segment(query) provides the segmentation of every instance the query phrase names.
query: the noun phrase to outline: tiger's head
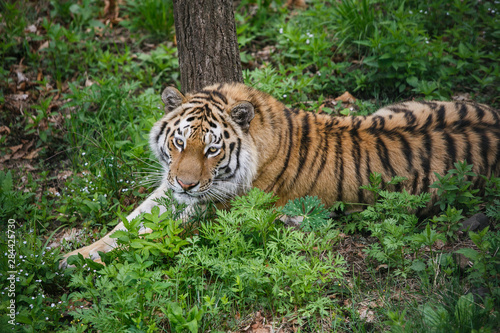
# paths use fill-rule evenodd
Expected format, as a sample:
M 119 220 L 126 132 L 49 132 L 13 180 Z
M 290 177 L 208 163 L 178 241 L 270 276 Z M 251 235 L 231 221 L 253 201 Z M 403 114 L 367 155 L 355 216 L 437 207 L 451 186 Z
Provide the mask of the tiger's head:
M 254 106 L 248 101 L 228 96 L 219 90 L 222 86 L 206 88 L 198 93 L 183 95 L 175 88 L 167 87 L 160 95 L 165 106 L 165 116 L 154 125 L 150 133 L 150 146 L 165 170 L 161 185 L 173 191 L 174 197 L 178 202 L 188 204 L 201 204 L 211 201 L 224 203 L 249 189 L 256 172 L 256 156 L 254 144 L 248 132 L 249 126 L 255 114 Z

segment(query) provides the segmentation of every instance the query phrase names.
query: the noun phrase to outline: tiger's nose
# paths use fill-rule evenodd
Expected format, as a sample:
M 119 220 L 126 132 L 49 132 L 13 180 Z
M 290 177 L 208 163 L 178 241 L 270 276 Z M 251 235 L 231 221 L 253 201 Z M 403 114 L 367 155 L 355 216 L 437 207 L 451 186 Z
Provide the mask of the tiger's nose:
M 187 191 L 195 187 L 200 182 L 193 183 L 183 182 L 181 179 L 177 178 L 178 185 L 179 184 L 182 188 L 183 190 Z

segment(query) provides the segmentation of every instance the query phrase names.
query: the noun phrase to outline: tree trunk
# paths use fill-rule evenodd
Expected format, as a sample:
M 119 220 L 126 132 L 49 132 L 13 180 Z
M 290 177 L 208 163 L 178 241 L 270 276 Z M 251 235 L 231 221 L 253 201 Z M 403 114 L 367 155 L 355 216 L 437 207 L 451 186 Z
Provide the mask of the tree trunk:
M 173 0 L 174 17 L 179 58 L 181 89 L 185 93 L 199 90 L 205 86 L 212 84 L 224 82 L 243 82 L 242 72 L 233 9 L 233 0 Z

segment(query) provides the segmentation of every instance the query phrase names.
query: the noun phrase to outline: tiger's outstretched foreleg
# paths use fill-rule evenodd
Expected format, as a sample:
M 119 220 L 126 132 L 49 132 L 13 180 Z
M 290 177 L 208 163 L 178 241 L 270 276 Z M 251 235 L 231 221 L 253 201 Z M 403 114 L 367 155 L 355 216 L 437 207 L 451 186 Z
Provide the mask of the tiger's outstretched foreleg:
M 68 258 L 73 255 L 82 254 L 84 258 L 90 258 L 96 262 L 100 262 L 100 258 L 98 252 L 108 252 L 117 247 L 117 239 L 109 237 L 118 230 L 126 230 L 123 222 L 120 222 L 113 230 L 97 241 L 89 245 L 73 251 L 64 255 L 64 256 L 60 263 L 60 268 L 64 268 L 68 266 L 67 261 Z M 166 210 L 163 206 L 159 204 L 154 200 L 161 197 L 164 195 L 165 189 L 161 186 L 153 192 L 145 201 L 130 214 L 126 217 L 128 221 L 130 221 L 142 213 L 150 213 L 153 207 L 159 206 L 160 210 L 160 214 L 164 213 Z M 144 227 L 141 223 L 139 234 L 151 233 L 151 229 Z

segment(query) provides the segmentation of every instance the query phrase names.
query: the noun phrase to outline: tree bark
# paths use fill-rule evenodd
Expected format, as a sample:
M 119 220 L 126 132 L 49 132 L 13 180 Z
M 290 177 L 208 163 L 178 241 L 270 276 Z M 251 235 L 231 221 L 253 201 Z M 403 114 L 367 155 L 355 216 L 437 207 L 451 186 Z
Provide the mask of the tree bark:
M 208 85 L 225 82 L 243 82 L 242 72 L 233 9 L 233 0 L 173 0 L 174 17 L 179 58 L 181 89 L 185 93 L 199 90 Z

